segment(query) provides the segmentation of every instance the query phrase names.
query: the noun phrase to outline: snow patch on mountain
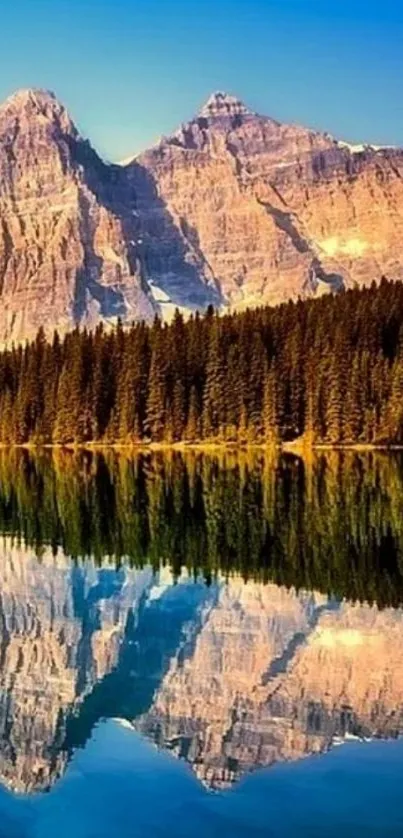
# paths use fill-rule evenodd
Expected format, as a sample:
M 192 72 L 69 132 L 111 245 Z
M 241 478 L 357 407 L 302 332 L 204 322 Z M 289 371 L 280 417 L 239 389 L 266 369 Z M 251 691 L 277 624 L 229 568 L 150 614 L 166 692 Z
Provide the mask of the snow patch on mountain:
M 375 152 L 387 150 L 391 150 L 396 149 L 396 146 L 390 145 L 377 145 L 366 143 L 352 144 L 348 142 L 339 140 L 338 145 L 339 147 L 344 148 L 348 150 L 353 154 L 362 153 L 366 151 L 371 151 Z

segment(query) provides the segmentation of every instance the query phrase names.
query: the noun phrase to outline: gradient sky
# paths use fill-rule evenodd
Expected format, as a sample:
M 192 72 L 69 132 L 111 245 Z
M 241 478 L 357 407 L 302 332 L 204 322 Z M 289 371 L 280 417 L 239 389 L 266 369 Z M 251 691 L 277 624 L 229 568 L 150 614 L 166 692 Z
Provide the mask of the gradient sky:
M 69 109 L 78 126 L 106 158 L 116 161 L 140 150 L 193 115 L 212 91 L 222 89 L 236 94 L 256 110 L 285 121 L 293 121 L 324 130 L 346 140 L 403 145 L 403 0 L 246 0 L 83 0 L 2 0 L 0 42 L 0 99 L 21 87 L 44 87 L 54 90 Z

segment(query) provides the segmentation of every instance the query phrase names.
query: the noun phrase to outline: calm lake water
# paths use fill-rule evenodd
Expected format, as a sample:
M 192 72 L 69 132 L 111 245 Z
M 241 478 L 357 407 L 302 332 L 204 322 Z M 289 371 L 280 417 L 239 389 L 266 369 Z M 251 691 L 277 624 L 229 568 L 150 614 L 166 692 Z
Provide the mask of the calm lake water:
M 298 836 L 403 836 L 403 463 L 402 455 L 337 453 L 304 459 L 286 454 L 276 459 L 257 454 L 207 456 L 146 454 L 130 459 L 113 454 L 0 452 L 0 836 L 10 838 L 163 838 Z

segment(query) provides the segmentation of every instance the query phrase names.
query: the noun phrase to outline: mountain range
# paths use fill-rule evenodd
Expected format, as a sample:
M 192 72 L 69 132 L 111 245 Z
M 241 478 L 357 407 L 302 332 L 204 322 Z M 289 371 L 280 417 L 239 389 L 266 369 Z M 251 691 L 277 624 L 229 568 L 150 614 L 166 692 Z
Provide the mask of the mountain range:
M 379 282 L 383 275 L 403 281 L 403 149 L 348 145 L 328 135 L 256 114 L 238 99 L 221 92 L 214 93 L 195 117 L 150 149 L 123 164 L 106 164 L 79 132 L 64 107 L 51 92 L 24 89 L 11 96 L 0 108 L 0 344 L 32 338 L 41 325 L 49 335 L 56 327 L 62 334 L 77 325 L 92 327 L 98 322 L 150 320 L 157 314 L 169 320 L 176 307 L 185 312 L 205 309 L 210 303 L 222 311 L 278 302 Z

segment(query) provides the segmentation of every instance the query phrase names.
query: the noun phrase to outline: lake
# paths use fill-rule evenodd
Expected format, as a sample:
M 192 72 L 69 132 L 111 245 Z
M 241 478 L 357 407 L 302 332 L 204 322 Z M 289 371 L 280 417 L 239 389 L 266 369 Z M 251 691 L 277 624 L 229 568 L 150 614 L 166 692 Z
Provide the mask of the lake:
M 130 458 L 114 453 L 0 450 L 0 838 L 138 838 L 186 838 L 286 836 L 402 836 L 403 716 L 403 454 L 348 452 L 276 457 L 260 453 L 142 453 Z

